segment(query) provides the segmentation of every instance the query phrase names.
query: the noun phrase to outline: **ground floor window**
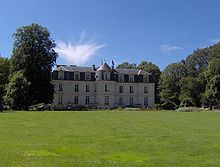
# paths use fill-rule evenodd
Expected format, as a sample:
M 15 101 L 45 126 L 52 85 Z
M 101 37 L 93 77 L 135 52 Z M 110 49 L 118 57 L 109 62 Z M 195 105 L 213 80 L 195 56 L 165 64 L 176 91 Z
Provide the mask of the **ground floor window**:
M 105 96 L 105 105 L 109 105 L 109 96 Z
M 123 105 L 123 97 L 119 97 L 119 105 Z
M 77 105 L 78 103 L 78 96 L 75 96 L 74 99 L 74 104 Z
M 59 95 L 58 98 L 58 104 L 62 104 L 63 103 L 63 99 L 62 95 Z
M 87 106 L 90 102 L 89 103 L 90 99 L 89 96 L 86 96 L 85 99 L 85 103 Z
M 130 97 L 130 106 L 133 106 L 134 100 L 134 98 L 132 97 Z
M 147 106 L 148 106 L 148 97 L 144 97 L 144 105 Z

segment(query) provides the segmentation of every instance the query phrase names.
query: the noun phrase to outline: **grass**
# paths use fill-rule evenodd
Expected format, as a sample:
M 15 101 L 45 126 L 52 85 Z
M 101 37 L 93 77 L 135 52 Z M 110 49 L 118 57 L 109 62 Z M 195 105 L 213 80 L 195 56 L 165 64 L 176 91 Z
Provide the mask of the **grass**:
M 65 167 L 89 167 L 87 166 L 96 167 L 113 167 L 122 166 L 126 167 L 157 166 L 197 166 L 201 167 L 206 166 L 219 166 L 220 162 L 220 113 L 216 112 L 193 112 L 189 113 L 183 112 L 162 112 L 120 111 L 115 112 L 105 111 L 100 112 L 22 112 L 0 113 L 0 167 L 54 167 L 58 166 Z

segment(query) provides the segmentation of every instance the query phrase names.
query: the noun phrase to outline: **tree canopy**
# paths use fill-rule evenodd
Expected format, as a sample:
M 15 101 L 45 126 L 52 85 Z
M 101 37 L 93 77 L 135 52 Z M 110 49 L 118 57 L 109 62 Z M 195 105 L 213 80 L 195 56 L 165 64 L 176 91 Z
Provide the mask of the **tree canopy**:
M 54 88 L 51 82 L 51 76 L 52 68 L 56 62 L 57 54 L 54 50 L 55 44 L 51 38 L 50 33 L 46 28 L 34 23 L 33 24 L 16 29 L 18 30 L 14 34 L 14 41 L 12 55 L 12 73 L 19 71 L 23 71 L 22 72 L 25 78 L 29 84 L 28 95 L 26 95 L 30 98 L 31 104 L 44 103 L 51 103 L 53 99 Z
M 6 93 L 5 88 L 9 81 L 9 77 L 11 64 L 11 60 L 7 58 L 0 57 L 0 104 L 4 103 L 3 102 L 3 97 L 5 94 Z

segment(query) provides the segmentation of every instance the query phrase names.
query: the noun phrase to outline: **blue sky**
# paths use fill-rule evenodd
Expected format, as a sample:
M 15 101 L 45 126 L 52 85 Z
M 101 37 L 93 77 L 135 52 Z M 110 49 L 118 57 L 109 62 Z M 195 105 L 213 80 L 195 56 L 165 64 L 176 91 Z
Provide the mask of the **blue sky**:
M 64 0 L 60 1 L 56 0 L 22 0 L 18 2 L 17 0 L 8 0 L 6 1 L 0 0 L 1 4 L 0 17 L 0 53 L 6 57 L 10 57 L 13 43 L 12 35 L 16 30 L 16 28 L 33 23 L 37 23 L 48 28 L 51 33 L 51 37 L 55 40 L 58 45 L 56 49 L 59 54 L 57 64 L 75 64 L 89 66 L 93 64 L 100 65 L 101 59 L 105 59 L 109 64 L 113 59 L 116 64 L 126 61 L 133 63 L 139 63 L 143 60 L 150 61 L 156 64 L 163 70 L 169 64 L 181 60 L 198 48 L 206 47 L 220 40 L 220 12 L 219 8 L 220 4 L 219 0 L 159 0 Z

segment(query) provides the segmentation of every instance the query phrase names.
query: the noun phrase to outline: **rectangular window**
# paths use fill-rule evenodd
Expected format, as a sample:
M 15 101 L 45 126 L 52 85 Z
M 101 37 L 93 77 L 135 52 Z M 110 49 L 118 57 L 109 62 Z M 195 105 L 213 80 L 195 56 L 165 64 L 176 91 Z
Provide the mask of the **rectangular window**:
M 105 96 L 105 105 L 109 105 L 109 96 Z
M 90 74 L 86 74 L 86 80 L 90 80 Z
M 79 85 L 75 85 L 75 92 L 79 92 Z
M 86 92 L 87 92 L 91 91 L 89 89 L 89 85 L 86 85 Z
M 119 82 L 123 82 L 124 81 L 124 77 L 125 76 L 121 75 L 119 77 Z
M 74 104 L 77 105 L 78 103 L 78 96 L 75 96 L 74 99 Z
M 85 103 L 87 106 L 90 102 L 90 98 L 91 97 L 87 96 L 85 98 Z
M 146 74 L 144 77 L 144 82 L 147 83 L 148 81 L 148 76 Z
M 148 93 L 148 87 L 146 85 L 144 88 L 144 93 Z
M 105 92 L 109 92 L 109 85 L 105 84 Z
M 133 105 L 134 98 L 132 97 L 130 97 L 130 106 L 134 106 Z
M 129 82 L 134 82 L 134 77 L 133 76 L 129 76 Z
M 75 76 L 75 80 L 79 80 L 79 74 L 76 73 Z
M 123 86 L 119 86 L 119 93 L 123 93 Z
M 133 86 L 130 86 L 130 93 L 133 93 Z
M 119 97 L 119 105 L 123 105 L 123 97 Z
M 64 73 L 62 72 L 58 72 L 58 78 L 59 80 L 63 80 L 64 78 Z
M 63 91 L 63 84 L 59 84 L 59 91 Z
M 144 97 L 144 105 L 147 106 L 148 106 L 148 97 Z
M 63 98 L 62 100 L 62 95 L 59 95 L 58 98 L 58 104 L 62 104 Z

